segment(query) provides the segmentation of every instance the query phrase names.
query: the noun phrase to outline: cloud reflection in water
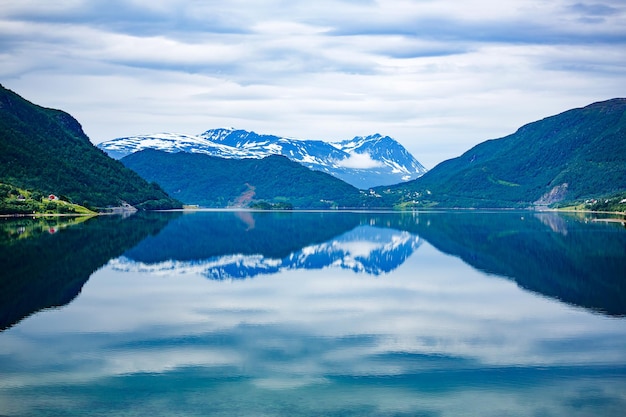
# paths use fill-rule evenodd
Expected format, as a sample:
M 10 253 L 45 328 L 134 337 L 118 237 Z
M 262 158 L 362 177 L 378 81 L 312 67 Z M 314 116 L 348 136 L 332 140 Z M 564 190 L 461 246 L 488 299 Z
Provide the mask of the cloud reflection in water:
M 1 335 L 0 354 L 5 371 L 0 386 L 0 399 L 28 387 L 34 390 L 72 384 L 83 388 L 95 384 L 104 392 L 119 393 L 123 387 L 134 391 L 143 403 L 183 411 L 190 404 L 171 395 L 160 397 L 150 389 L 138 395 L 137 387 L 163 379 L 183 391 L 197 408 L 227 414 L 276 410 L 316 414 L 396 415 L 407 414 L 459 415 L 469 409 L 484 416 L 502 409 L 513 415 L 583 415 L 590 410 L 616 416 L 626 403 L 626 323 L 624 319 L 601 315 L 523 290 L 514 282 L 472 268 L 455 256 L 447 255 L 410 232 L 379 226 L 358 226 L 328 241 L 314 243 L 281 258 L 269 258 L 277 267 L 237 276 L 255 279 L 207 279 L 207 269 L 228 255 L 209 257 L 196 264 L 186 259 L 171 268 L 162 260 L 132 264 L 128 253 L 95 273 L 76 300 L 68 306 L 33 316 Z M 389 268 L 372 269 L 368 262 L 376 257 L 388 262 Z M 307 269 L 308 258 L 321 252 L 325 255 Z M 362 263 L 360 268 L 352 268 L 352 260 Z

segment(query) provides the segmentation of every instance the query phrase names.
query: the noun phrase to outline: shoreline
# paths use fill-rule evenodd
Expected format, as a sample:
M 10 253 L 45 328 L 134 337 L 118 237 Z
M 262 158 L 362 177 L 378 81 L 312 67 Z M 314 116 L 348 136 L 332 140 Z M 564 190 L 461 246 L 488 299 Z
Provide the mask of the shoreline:
M 82 217 L 97 216 L 103 214 L 108 214 L 106 213 L 34 213 L 30 214 L 0 214 L 0 218 L 26 218 L 47 217 Z
M 512 211 L 535 212 L 543 212 L 595 214 L 602 214 L 624 216 L 624 219 L 606 219 L 606 221 L 626 221 L 626 212 L 599 211 L 587 210 L 557 209 L 543 208 L 540 210 L 535 209 L 511 208 L 462 208 L 458 207 L 452 208 L 432 208 L 403 210 L 399 210 L 392 208 L 350 208 L 324 209 L 301 209 L 279 210 L 267 210 L 248 208 L 243 207 L 239 208 L 228 207 L 220 208 L 209 208 L 195 207 L 191 208 L 156 210 L 147 210 L 144 212 L 183 212 L 187 213 L 200 212 L 210 212 L 214 211 L 223 212 L 236 212 L 240 211 L 253 212 L 380 212 L 391 213 L 424 212 L 465 211 L 478 212 L 482 211 L 487 212 L 508 212 Z M 26 218 L 49 217 L 87 217 L 134 214 L 138 211 L 127 210 L 123 211 L 117 211 L 82 213 L 54 213 L 0 214 L 0 218 Z M 602 221 L 605 219 L 592 219 L 595 221 Z

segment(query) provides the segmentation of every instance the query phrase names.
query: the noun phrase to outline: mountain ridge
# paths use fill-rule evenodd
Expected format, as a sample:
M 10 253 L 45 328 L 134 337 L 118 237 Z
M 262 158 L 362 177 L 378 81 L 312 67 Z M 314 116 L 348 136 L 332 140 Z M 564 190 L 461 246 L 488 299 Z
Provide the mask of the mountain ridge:
M 520 208 L 571 205 L 596 210 L 606 207 L 622 212 L 626 205 L 626 98 L 616 98 L 573 109 L 526 124 L 507 136 L 482 142 L 457 157 L 443 162 L 416 179 L 402 182 L 422 169 L 421 164 L 391 137 L 376 134 L 333 143 L 292 139 L 233 129 L 211 129 L 199 135 L 162 134 L 121 138 L 94 147 L 78 121 L 63 111 L 41 107 L 0 86 L 0 183 L 8 186 L 1 198 L 24 212 L 32 212 L 19 189 L 27 191 L 45 203 L 44 195 L 55 194 L 63 200 L 94 208 L 102 208 L 126 203 L 146 209 L 181 207 L 180 202 L 171 199 L 157 183 L 166 178 L 139 173 L 143 178 L 103 152 L 132 159 L 142 149 L 177 155 L 212 157 L 212 165 L 227 161 L 264 161 L 251 165 L 241 164 L 258 177 L 237 185 L 225 176 L 216 181 L 210 175 L 206 180 L 234 185 L 233 189 L 222 189 L 221 203 L 210 202 L 210 207 L 227 207 L 233 195 L 247 203 L 267 199 L 278 207 L 337 208 L 341 207 L 452 208 Z M 354 186 L 354 182 L 371 182 L 373 178 L 383 183 L 395 179 L 395 184 L 376 187 Z M 235 179 L 246 176 L 231 164 L 227 169 Z M 189 174 L 183 180 L 190 184 L 201 176 Z M 182 166 L 168 165 L 168 170 L 175 174 Z M 184 188 L 167 188 L 175 193 Z M 310 171 L 327 176 L 311 175 Z
M 352 139 L 338 142 L 327 142 L 319 140 L 302 140 L 264 134 L 230 128 L 209 129 L 199 135 L 168 133 L 160 133 L 120 138 L 100 143 L 97 147 L 117 159 L 145 149 L 154 149 L 170 152 L 204 153 L 209 155 L 232 159 L 255 158 L 259 159 L 272 155 L 282 155 L 311 169 L 328 173 L 360 189 L 366 189 L 380 185 L 390 185 L 416 178 L 428 171 L 405 148 L 391 137 L 378 134 L 366 136 L 358 136 Z

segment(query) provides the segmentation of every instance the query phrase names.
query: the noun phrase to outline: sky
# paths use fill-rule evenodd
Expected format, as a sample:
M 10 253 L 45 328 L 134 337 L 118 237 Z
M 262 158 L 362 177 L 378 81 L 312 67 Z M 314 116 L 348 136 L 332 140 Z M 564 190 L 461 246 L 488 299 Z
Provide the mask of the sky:
M 65 110 L 76 118 L 94 144 L 119 137 L 164 132 L 199 134 L 211 128 L 230 127 L 295 138 L 336 141 L 378 133 L 396 138 L 427 168 L 457 156 L 480 142 L 509 135 L 525 124 L 571 109 L 616 97 L 626 97 L 626 4 L 621 0 L 514 0 L 495 2 L 491 0 L 289 0 L 227 1 L 137 0 L 0 0 L 0 83 L 38 105 Z

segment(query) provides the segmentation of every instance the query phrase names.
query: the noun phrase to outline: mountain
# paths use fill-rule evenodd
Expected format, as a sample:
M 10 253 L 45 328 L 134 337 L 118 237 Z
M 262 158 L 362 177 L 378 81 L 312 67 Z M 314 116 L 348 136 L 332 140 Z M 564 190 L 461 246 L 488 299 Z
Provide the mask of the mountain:
M 262 159 L 227 159 L 208 155 L 183 152 L 171 153 L 151 149 L 147 149 L 123 157 L 121 162 L 147 180 L 157 182 L 171 195 L 187 204 L 194 204 L 206 207 L 222 208 L 227 207 L 248 207 L 253 204 L 267 204 L 260 207 L 270 207 L 274 205 L 285 208 L 311 208 L 362 207 L 367 199 L 365 193 L 335 177 L 325 173 L 312 170 L 283 156 L 271 155 Z
M 328 173 L 360 189 L 366 189 L 374 186 L 395 184 L 417 178 L 427 171 L 401 144 L 389 137 L 377 134 L 365 137 L 356 137 L 351 140 L 333 143 L 314 140 L 299 140 L 232 129 L 213 129 L 196 136 L 166 133 L 120 138 L 101 143 L 97 146 L 113 157 L 118 159 L 144 149 L 156 149 L 172 153 L 176 152 L 201 153 L 230 159 L 253 158 L 261 159 L 271 155 L 282 155 L 311 169 Z
M 561 202 L 581 201 L 611 195 L 626 190 L 626 99 L 618 98 L 567 111 L 524 126 L 509 136 L 484 142 L 474 147 L 459 157 L 440 163 L 422 177 L 410 182 L 377 190 L 389 204 L 400 204 L 406 206 L 471 207 L 513 207 L 546 206 Z
M 51 194 L 62 196 L 78 204 L 91 207 L 119 206 L 122 201 L 141 208 L 170 208 L 180 206 L 180 203 L 172 199 L 156 184 L 150 184 L 119 162 L 109 157 L 93 145 L 83 131 L 81 125 L 71 116 L 63 111 L 44 108 L 29 102 L 13 92 L 0 86 L 0 183 L 10 184 L 20 188 L 37 190 L 46 195 Z

